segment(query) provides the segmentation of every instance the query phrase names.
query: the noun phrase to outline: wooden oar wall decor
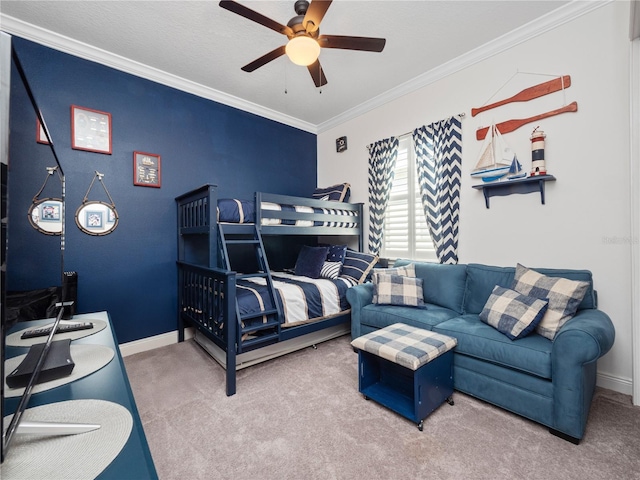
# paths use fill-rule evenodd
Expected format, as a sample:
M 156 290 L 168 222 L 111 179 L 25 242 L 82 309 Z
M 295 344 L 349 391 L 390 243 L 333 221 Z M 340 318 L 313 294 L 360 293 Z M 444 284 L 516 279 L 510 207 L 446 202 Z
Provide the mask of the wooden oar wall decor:
M 528 101 L 570 87 L 571 83 L 570 75 L 566 75 L 525 89 L 513 96 L 503 100 L 471 110 L 472 116 L 476 116 L 477 114 L 509 103 L 522 102 Z M 511 132 L 526 124 L 537 121 L 541 119 L 568 112 L 577 112 L 577 103 L 575 101 L 564 107 L 541 114 L 522 119 L 514 119 L 496 124 L 497 129 L 503 134 Z M 476 135 L 477 140 L 484 140 L 489 127 L 485 127 L 477 130 Z
M 545 113 L 522 119 L 514 119 L 499 123 L 494 126 L 503 134 L 511 132 L 526 124 L 563 113 L 572 112 L 577 112 L 578 108 L 577 102 L 574 102 L 564 107 L 550 111 Z M 483 140 L 487 133 L 489 127 L 485 127 L 477 130 L 476 135 L 477 140 Z

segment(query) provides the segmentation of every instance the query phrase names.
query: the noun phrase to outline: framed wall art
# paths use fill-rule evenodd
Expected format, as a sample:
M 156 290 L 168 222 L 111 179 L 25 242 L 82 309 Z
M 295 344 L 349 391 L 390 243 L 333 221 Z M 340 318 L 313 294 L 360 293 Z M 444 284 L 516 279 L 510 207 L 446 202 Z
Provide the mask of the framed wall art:
M 109 113 L 71 105 L 71 122 L 72 148 L 74 149 L 106 154 L 112 154 L 111 135 L 111 114 Z
M 49 144 L 49 143 L 46 136 L 45 131 L 39 119 L 37 117 L 36 119 L 36 139 L 37 143 L 45 144 Z
M 85 210 L 85 222 L 86 228 L 93 229 L 103 229 L 103 212 L 98 210 Z
M 142 152 L 133 152 L 133 165 L 134 185 L 139 186 L 161 188 L 161 159 L 160 155 L 153 154 Z

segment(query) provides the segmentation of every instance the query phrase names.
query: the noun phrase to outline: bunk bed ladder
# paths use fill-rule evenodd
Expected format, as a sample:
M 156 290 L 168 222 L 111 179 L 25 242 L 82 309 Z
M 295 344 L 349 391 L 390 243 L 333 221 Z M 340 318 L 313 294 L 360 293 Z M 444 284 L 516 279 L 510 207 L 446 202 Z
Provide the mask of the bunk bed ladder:
M 241 244 L 253 246 L 256 256 L 259 271 L 252 273 L 236 274 L 236 280 L 247 278 L 264 278 L 267 286 L 270 301 L 274 308 L 265 309 L 259 312 L 247 314 L 241 314 L 236 300 L 236 317 L 238 322 L 237 335 L 237 354 L 279 341 L 280 336 L 282 312 L 278 302 L 275 288 L 265 253 L 261 235 L 256 225 L 252 225 L 251 238 L 226 238 L 221 224 L 219 226 L 219 237 L 226 270 L 231 270 L 231 266 L 227 246 L 234 244 Z M 262 323 L 253 322 L 251 325 L 243 326 L 245 320 L 260 318 L 264 318 Z

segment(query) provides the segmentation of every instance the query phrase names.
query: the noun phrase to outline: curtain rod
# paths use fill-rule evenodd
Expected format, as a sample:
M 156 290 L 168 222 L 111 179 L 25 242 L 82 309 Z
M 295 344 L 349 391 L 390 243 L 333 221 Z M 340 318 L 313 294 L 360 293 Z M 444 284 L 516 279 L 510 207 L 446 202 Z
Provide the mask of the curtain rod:
M 409 132 L 404 133 L 397 136 L 398 138 L 403 137 L 409 135 L 413 133 L 413 131 L 409 131 Z M 464 118 L 466 115 L 467 114 L 463 112 L 457 115 L 457 116 L 461 118 Z

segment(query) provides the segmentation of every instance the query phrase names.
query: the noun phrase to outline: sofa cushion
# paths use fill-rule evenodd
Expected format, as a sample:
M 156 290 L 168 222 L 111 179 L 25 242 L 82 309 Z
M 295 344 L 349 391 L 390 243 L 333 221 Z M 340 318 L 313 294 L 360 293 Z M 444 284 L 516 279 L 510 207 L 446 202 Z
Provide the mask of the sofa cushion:
M 397 275 L 378 274 L 374 276 L 374 290 L 373 303 L 425 308 L 423 297 L 423 279 Z
M 427 304 L 433 304 L 441 306 L 459 313 L 463 313 L 463 303 L 465 287 L 466 269 L 466 265 L 458 264 L 442 264 L 426 262 L 415 262 L 416 277 L 424 279 L 423 285 L 424 299 Z M 411 260 L 400 259 L 395 262 L 394 267 L 406 265 L 413 262 Z
M 484 307 L 495 286 L 500 286 L 506 288 L 510 288 L 514 275 L 515 270 L 511 267 L 502 267 L 473 264 L 467 265 L 467 273 L 464 297 L 464 313 L 479 314 Z
M 454 317 L 459 314 L 455 311 L 431 304 L 426 304 L 426 309 L 418 309 L 411 307 L 371 304 L 369 304 L 361 309 L 360 316 L 360 321 L 361 325 L 377 328 L 383 328 L 398 322 L 424 329 L 433 330 L 433 326 Z
M 551 378 L 551 358 L 552 342 L 545 338 L 535 333 L 520 339 L 516 342 L 512 341 L 492 327 L 482 322 L 477 314 L 465 314 L 445 321 L 434 326 L 433 331 L 457 338 L 458 344 L 455 350 L 457 354 L 467 355 L 549 379 Z
M 516 291 L 495 285 L 492 293 L 479 316 L 482 321 L 495 328 L 512 340 L 516 340 L 527 335 L 535 329 L 546 312 L 548 305 L 548 301 L 520 294 Z
M 515 274 L 515 267 L 501 267 L 478 264 L 467 264 L 466 269 L 466 283 L 464 295 L 464 313 L 480 314 L 495 285 L 511 288 Z M 588 308 L 597 308 L 596 294 L 593 288 L 592 273 L 587 270 L 535 268 L 538 273 L 552 277 L 561 277 L 578 281 L 584 281 L 589 283 L 585 296 L 577 310 Z
M 512 288 L 520 293 L 538 298 L 548 298 L 549 307 L 535 330 L 541 335 L 552 340 L 564 323 L 575 315 L 578 307 L 584 297 L 589 286 L 588 282 L 571 280 L 559 277 L 550 277 L 518 264 L 516 270 Z

